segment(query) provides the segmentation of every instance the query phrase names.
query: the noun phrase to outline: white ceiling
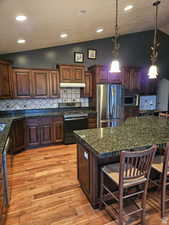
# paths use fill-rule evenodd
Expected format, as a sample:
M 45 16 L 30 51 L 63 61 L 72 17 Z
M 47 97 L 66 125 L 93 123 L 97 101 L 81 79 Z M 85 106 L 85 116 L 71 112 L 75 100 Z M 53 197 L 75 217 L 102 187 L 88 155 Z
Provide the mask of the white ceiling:
M 21 51 L 41 48 L 60 45 L 97 39 L 112 36 L 114 32 L 113 31 L 115 12 L 115 0 L 0 0 L 0 54 L 5 53 Z M 119 20 L 120 30 L 120 34 L 123 34 L 135 32 L 152 29 L 154 28 L 154 9 L 152 6 L 153 0 L 119 0 L 119 10 L 120 16 Z M 159 28 L 163 31 L 169 34 L 169 0 L 161 0 L 159 12 Z M 15 20 L 15 16 L 23 14 L 29 18 L 23 22 L 18 22 Z M 134 8 L 129 12 L 124 12 L 124 7 L 130 4 L 133 4 Z M 66 40 L 60 39 L 60 33 L 67 32 L 69 36 Z M 17 39 L 21 38 L 26 39 L 26 43 L 21 45 L 16 43 Z M 104 27 L 104 32 L 99 34 L 95 32 L 99 26 Z M 80 16 L 80 10 L 87 10 L 86 14 Z

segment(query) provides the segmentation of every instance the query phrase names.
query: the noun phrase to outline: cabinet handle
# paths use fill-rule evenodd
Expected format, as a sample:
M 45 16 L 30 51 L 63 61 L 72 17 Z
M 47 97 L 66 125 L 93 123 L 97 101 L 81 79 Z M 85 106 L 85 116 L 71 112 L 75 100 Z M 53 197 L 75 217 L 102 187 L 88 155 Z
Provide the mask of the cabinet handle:
M 88 153 L 86 152 L 83 153 L 85 159 L 88 160 Z

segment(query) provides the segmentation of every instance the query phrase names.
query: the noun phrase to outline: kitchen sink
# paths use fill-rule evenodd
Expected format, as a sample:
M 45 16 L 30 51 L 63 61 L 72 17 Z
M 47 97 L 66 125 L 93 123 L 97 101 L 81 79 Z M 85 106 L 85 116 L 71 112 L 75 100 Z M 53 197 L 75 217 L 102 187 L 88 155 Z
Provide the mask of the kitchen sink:
M 4 130 L 6 126 L 6 124 L 4 123 L 0 123 L 0 132 L 4 131 Z

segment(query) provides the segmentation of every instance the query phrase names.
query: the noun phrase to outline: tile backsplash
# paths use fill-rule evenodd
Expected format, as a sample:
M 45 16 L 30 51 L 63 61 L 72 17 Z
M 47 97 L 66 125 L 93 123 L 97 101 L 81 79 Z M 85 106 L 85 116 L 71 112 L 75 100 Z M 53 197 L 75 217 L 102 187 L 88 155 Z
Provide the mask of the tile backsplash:
M 16 110 L 35 109 L 56 108 L 58 108 L 58 103 L 67 102 L 81 102 L 81 106 L 84 107 L 88 107 L 89 105 L 88 98 L 80 98 L 80 88 L 62 88 L 60 91 L 60 98 L 58 99 L 18 99 L 4 100 L 0 100 L 0 111 L 11 110 Z

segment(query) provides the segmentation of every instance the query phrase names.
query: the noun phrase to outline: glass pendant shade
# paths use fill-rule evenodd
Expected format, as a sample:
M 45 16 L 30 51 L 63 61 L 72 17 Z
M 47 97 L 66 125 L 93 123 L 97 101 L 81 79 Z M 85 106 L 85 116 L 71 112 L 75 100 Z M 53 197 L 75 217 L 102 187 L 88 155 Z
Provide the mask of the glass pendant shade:
M 156 79 L 158 75 L 158 72 L 157 65 L 151 65 L 149 69 L 148 75 L 149 79 Z
M 120 68 L 120 64 L 118 60 L 113 60 L 111 64 L 110 71 L 108 72 L 113 73 L 117 73 L 121 72 Z

